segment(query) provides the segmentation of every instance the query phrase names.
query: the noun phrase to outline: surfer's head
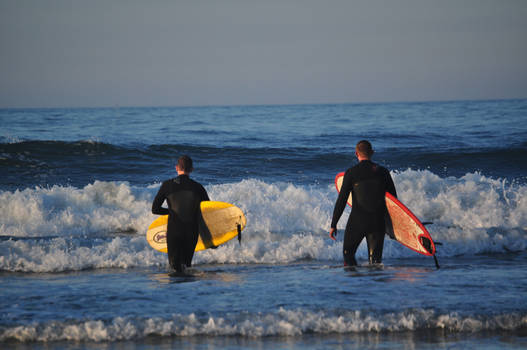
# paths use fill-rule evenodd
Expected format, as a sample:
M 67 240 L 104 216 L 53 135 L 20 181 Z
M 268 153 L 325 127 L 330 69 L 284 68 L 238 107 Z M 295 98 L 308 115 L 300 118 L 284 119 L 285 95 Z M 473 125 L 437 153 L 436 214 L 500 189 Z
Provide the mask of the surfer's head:
M 187 155 L 184 155 L 179 158 L 177 163 L 176 166 L 176 170 L 179 172 L 187 174 L 192 172 L 193 170 L 193 162 L 191 158 Z
M 357 143 L 356 148 L 356 154 L 358 158 L 363 159 L 370 159 L 372 156 L 374 152 L 372 146 L 370 142 L 366 140 L 362 140 Z

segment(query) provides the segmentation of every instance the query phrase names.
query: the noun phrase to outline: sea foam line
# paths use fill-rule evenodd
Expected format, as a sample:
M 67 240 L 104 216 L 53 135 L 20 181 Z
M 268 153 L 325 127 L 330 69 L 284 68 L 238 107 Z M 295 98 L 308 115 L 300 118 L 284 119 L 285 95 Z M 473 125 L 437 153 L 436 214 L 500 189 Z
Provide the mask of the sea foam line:
M 429 309 L 414 309 L 397 312 L 379 313 L 359 311 L 348 311 L 337 313 L 326 311 L 288 310 L 281 308 L 273 313 L 251 313 L 229 314 L 222 317 L 210 315 L 206 316 L 199 316 L 193 313 L 185 315 L 176 314 L 169 318 L 145 318 L 117 317 L 109 321 L 97 320 L 75 321 L 54 321 L 0 328 L 0 342 L 13 341 L 24 342 L 39 341 L 43 342 L 64 341 L 112 341 L 138 339 L 150 336 L 177 337 L 211 336 L 238 336 L 256 338 L 270 336 L 299 336 L 305 334 L 315 334 L 379 332 L 400 332 L 426 330 L 443 330 L 454 333 L 470 333 L 492 331 L 515 331 L 527 328 L 527 314 L 523 312 L 494 315 L 461 315 L 454 312 L 442 313 Z

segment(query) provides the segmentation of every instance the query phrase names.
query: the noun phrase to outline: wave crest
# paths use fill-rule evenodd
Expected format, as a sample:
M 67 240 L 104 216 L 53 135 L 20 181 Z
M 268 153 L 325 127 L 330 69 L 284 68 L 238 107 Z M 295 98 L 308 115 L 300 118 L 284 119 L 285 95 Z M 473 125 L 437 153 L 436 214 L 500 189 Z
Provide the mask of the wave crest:
M 399 332 L 425 330 L 442 330 L 454 333 L 469 333 L 495 331 L 515 331 L 527 328 L 527 315 L 519 312 L 495 315 L 461 315 L 454 312 L 442 313 L 429 309 L 415 309 L 398 312 L 380 313 L 350 310 L 339 313 L 328 311 L 287 310 L 281 307 L 276 313 L 249 313 L 229 314 L 224 317 L 174 314 L 170 319 L 118 317 L 108 321 L 99 320 L 77 321 L 54 321 L 0 329 L 0 341 L 14 340 L 20 342 L 43 341 L 93 341 L 97 342 L 141 339 L 151 336 L 173 337 L 220 336 L 238 336 L 256 338 L 271 336 L 297 336 L 305 334 L 351 334 L 367 332 Z
M 165 263 L 166 257 L 150 248 L 144 238 L 145 229 L 156 217 L 150 213 L 151 203 L 159 185 L 144 187 L 132 186 L 126 183 L 96 181 L 82 188 L 55 186 L 51 188 L 40 188 L 0 192 L 0 270 L 35 272 L 93 268 L 149 266 Z M 268 183 L 253 178 L 234 183 L 206 186 L 211 199 L 234 203 L 246 213 L 248 222 L 241 247 L 234 241 L 213 250 L 196 253 L 195 263 L 288 263 L 304 259 L 341 261 L 342 237 L 349 209 L 345 212 L 338 225 L 340 233 L 337 244 L 327 238 L 327 234 L 337 194 L 333 186 L 302 186 L 289 183 Z M 523 251 L 527 249 L 527 186 L 488 178 L 478 173 L 468 174 L 460 178 L 442 178 L 428 171 L 407 170 L 393 174 L 400 199 L 423 221 L 433 221 L 435 225 L 427 226 L 434 240 L 444 244 L 438 248 L 438 257 L 496 252 Z M 385 240 L 384 258 L 417 257 L 416 253 L 391 240 Z M 362 243 L 357 253 L 359 259 L 367 258 L 366 246 Z M 145 260 L 136 260 L 133 256 L 143 256 Z

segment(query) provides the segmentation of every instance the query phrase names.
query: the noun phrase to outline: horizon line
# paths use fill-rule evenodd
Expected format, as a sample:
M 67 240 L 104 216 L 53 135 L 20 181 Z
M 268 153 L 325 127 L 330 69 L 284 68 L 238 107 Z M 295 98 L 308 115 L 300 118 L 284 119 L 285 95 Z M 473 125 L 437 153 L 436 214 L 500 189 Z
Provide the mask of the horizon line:
M 42 109 L 118 109 L 135 108 L 139 109 L 144 108 L 215 108 L 238 107 L 270 107 L 293 106 L 303 106 L 356 105 L 394 104 L 446 103 L 465 102 L 486 102 L 509 101 L 516 101 L 527 100 L 527 97 L 519 97 L 515 98 L 498 98 L 454 99 L 439 99 L 435 100 L 431 99 L 422 100 L 392 101 L 375 101 L 353 102 L 312 102 L 290 103 L 274 103 L 220 104 L 202 104 L 160 105 L 110 105 L 88 106 L 57 106 L 35 107 L 0 107 L 0 110 L 20 110 L 24 109 L 28 110 L 35 109 L 37 110 Z

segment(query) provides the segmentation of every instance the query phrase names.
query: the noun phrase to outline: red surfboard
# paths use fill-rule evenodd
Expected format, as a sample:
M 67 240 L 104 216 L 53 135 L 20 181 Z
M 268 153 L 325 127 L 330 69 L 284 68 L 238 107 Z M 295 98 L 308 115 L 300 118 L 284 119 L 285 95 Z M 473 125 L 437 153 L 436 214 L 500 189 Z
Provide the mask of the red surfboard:
M 421 254 L 429 256 L 434 256 L 436 251 L 434 243 L 429 233 L 424 226 L 409 209 L 390 193 L 386 192 L 385 196 L 386 204 L 391 221 L 391 225 L 387 225 L 387 230 L 391 231 L 396 240 L 405 246 Z M 340 192 L 345 172 L 342 172 L 336 175 L 335 182 L 337 190 Z M 347 201 L 348 205 L 352 206 L 352 195 L 351 192 Z

